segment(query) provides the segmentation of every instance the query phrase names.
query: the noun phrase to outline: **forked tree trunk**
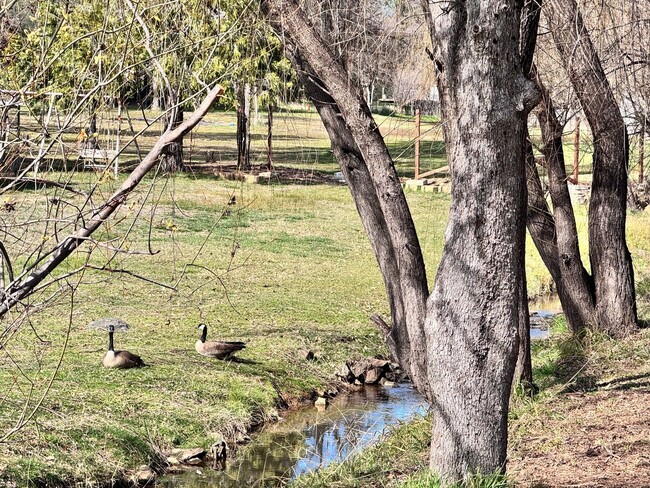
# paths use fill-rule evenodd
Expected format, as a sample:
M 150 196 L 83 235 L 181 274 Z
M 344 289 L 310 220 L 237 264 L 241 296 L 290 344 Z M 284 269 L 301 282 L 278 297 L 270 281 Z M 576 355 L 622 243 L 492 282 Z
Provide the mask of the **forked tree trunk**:
M 521 166 L 525 118 L 538 93 L 521 73 L 518 49 L 519 9 L 498 0 L 447 4 L 447 8 L 435 3 L 437 26 L 442 28 L 437 61 L 447 119 L 453 120 L 446 129 L 452 164 L 453 192 L 449 226 L 435 290 L 424 310 L 427 291 L 423 260 L 413 224 L 393 163 L 359 87 L 352 85 L 348 75 L 307 19 L 296 0 L 262 0 L 263 10 L 283 39 L 310 96 L 319 109 L 376 254 L 389 295 L 393 323 L 388 338 L 393 352 L 432 402 L 435 419 L 431 466 L 448 480 L 463 479 L 476 472 L 490 473 L 504 469 L 507 440 L 506 415 L 518 344 L 519 287 L 522 279 L 525 199 L 525 183 Z
M 166 147 L 161 156 L 161 167 L 165 173 L 181 172 L 186 170 L 183 162 L 184 150 L 184 138 L 180 137 L 179 139 L 171 143 Z M 178 97 L 174 94 L 167 93 L 164 102 L 165 114 L 163 118 L 163 123 L 164 131 L 170 131 L 175 129 L 182 124 L 184 117 L 184 113 L 183 108 L 177 105 Z
M 523 282 L 525 223 L 524 139 L 527 115 L 539 97 L 535 85 L 524 77 L 520 61 L 519 38 L 521 3 L 486 0 L 459 2 L 424 2 L 432 35 L 446 141 L 452 179 L 452 200 L 442 259 L 438 269 L 436 283 L 428 304 L 426 331 L 430 349 L 429 373 L 434 421 L 431 455 L 431 468 L 450 481 L 465 479 L 471 472 L 490 473 L 505 470 L 507 439 L 507 417 L 510 391 L 518 350 L 520 287 Z
M 575 0 L 552 0 L 548 5 L 549 26 L 562 61 L 589 123 L 594 140 L 593 175 L 589 213 L 589 252 L 594 284 L 596 327 L 614 337 L 621 337 L 629 334 L 637 329 L 637 320 L 634 278 L 631 257 L 627 247 L 625 234 L 626 216 L 628 154 L 628 139 L 625 125 L 597 54 L 586 29 Z

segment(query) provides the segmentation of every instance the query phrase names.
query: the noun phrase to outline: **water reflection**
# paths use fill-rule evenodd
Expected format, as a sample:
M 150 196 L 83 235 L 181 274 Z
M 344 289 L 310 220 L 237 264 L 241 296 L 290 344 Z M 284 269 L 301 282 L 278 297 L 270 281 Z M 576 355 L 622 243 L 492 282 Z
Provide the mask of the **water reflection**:
M 546 339 L 550 337 L 550 326 L 555 316 L 557 316 L 559 312 L 546 309 L 542 309 L 533 311 L 530 316 L 530 335 L 531 339 Z
M 196 468 L 192 472 L 164 477 L 157 485 L 167 488 L 193 488 L 218 486 L 226 488 L 247 487 L 278 487 L 299 475 L 342 460 L 358 452 L 372 442 L 389 426 L 425 413 L 426 405 L 422 397 L 409 385 L 399 385 L 390 388 L 368 387 L 361 392 L 340 396 L 325 412 L 319 412 L 315 409 L 305 409 L 289 414 L 284 421 L 269 426 L 255 438 L 251 444 L 240 448 L 234 460 L 228 462 L 225 470 L 220 472 L 205 468 Z

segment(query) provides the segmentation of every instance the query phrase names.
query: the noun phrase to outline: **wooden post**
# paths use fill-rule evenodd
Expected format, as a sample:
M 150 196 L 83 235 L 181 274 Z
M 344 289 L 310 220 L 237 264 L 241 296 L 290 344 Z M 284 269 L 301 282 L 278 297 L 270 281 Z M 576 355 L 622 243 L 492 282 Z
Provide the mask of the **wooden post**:
M 573 169 L 573 173 L 572 177 L 570 181 L 574 184 L 578 184 L 579 174 L 579 163 L 580 141 L 580 125 L 581 121 L 580 117 L 576 117 L 575 129 L 574 136 L 574 154 Z
M 644 115 L 643 122 L 641 128 L 639 143 L 639 158 L 638 162 L 639 170 L 638 183 L 642 184 L 644 180 L 644 142 L 646 131 L 646 125 L 647 121 Z
M 267 148 L 267 169 L 272 172 L 272 139 L 273 117 L 273 113 L 274 107 L 272 103 L 269 103 L 268 108 L 268 115 Z
M 421 122 L 420 109 L 416 107 L 415 116 L 416 131 L 415 148 L 415 173 L 414 178 L 418 179 L 420 171 L 419 172 L 420 166 L 420 146 L 421 126 Z

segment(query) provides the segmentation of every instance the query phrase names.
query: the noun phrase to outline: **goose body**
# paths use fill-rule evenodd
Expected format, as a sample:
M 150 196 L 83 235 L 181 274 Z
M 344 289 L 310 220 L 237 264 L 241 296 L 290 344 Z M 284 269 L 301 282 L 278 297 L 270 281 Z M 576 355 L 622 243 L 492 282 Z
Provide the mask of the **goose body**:
M 202 330 L 201 337 L 195 342 L 195 348 L 198 353 L 205 356 L 223 360 L 229 358 L 232 354 L 245 348 L 245 343 L 241 342 L 219 341 L 206 341 L 207 335 L 207 327 L 205 324 L 201 324 L 197 327 Z
M 113 341 L 114 327 L 112 324 L 108 329 L 109 335 L 109 347 L 102 361 L 103 366 L 107 368 L 117 368 L 124 369 L 145 366 L 144 361 L 137 355 L 125 350 L 123 351 L 114 351 Z

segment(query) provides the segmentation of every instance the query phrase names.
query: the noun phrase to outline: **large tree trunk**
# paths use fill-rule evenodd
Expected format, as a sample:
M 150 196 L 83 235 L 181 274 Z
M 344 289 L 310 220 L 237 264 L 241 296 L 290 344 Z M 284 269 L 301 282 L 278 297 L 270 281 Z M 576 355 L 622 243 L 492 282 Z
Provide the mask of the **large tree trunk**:
M 593 175 L 589 213 L 589 244 L 590 260 L 595 288 L 596 327 L 614 337 L 625 336 L 637 329 L 636 303 L 632 263 L 625 236 L 627 187 L 628 143 L 626 128 L 597 54 L 586 29 L 575 0 L 553 0 L 548 5 L 549 23 L 557 49 L 590 125 L 594 140 Z
M 433 398 L 434 427 L 432 437 L 431 468 L 450 481 L 461 480 L 474 472 L 489 473 L 505 470 L 507 439 L 507 416 L 511 384 L 518 352 L 518 335 L 520 288 L 523 281 L 525 224 L 524 138 L 527 115 L 539 97 L 535 85 L 524 77 L 520 61 L 519 38 L 521 3 L 490 0 L 458 2 L 424 2 L 423 7 L 431 10 L 428 17 L 433 41 L 447 148 L 452 178 L 452 200 L 443 254 L 433 292 L 428 304 L 426 330 L 430 348 L 429 376 Z
M 167 146 L 161 156 L 161 166 L 164 172 L 169 173 L 185 171 L 183 160 L 184 137 L 181 137 Z M 170 131 L 175 129 L 182 124 L 184 116 L 184 112 L 181 106 L 178 106 L 178 97 L 174 94 L 167 93 L 164 100 L 165 104 L 165 114 L 163 118 L 164 131 Z
M 238 151 L 238 155 L 237 168 L 241 171 L 247 171 L 251 169 L 250 156 L 251 133 L 250 130 L 251 123 L 250 118 L 250 104 L 251 92 L 249 83 L 240 83 L 238 90 L 237 125 L 237 130 L 236 134 Z

